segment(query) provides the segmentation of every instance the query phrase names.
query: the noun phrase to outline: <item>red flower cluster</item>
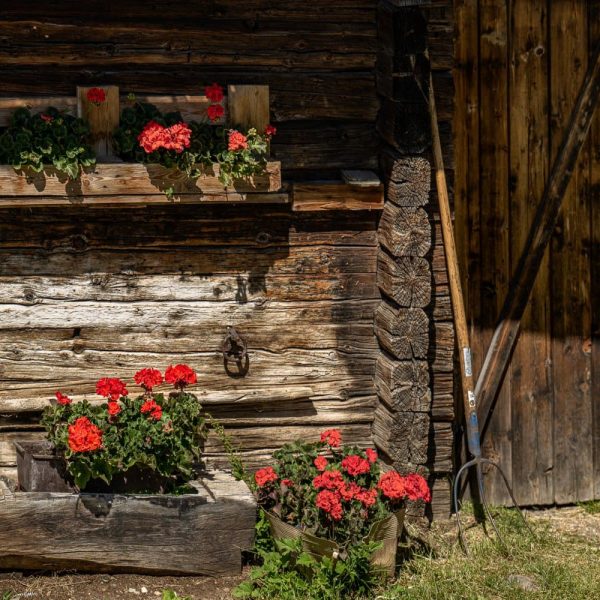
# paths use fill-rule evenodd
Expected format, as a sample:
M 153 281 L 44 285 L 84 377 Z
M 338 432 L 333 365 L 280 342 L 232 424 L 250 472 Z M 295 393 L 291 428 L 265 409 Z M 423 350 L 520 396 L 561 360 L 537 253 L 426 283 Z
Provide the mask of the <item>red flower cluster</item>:
M 143 414 L 149 414 L 150 417 L 156 420 L 160 420 L 162 416 L 162 407 L 156 403 L 155 399 L 150 399 L 145 401 L 142 405 L 140 409 Z
M 220 104 L 212 104 L 207 109 L 207 115 L 211 122 L 215 122 L 219 120 L 224 114 L 224 107 Z
M 94 87 L 89 89 L 86 95 L 88 100 L 96 105 L 103 103 L 106 99 L 106 95 L 105 90 L 101 88 Z
M 54 119 L 53 117 L 44 113 L 40 113 L 40 118 L 44 121 L 48 123 L 53 121 Z
M 118 402 L 116 401 L 112 401 L 112 400 L 108 402 L 107 409 L 109 416 L 114 417 L 118 415 L 122 410 L 122 409 Z
M 165 376 L 165 381 L 173 385 L 177 388 L 182 389 L 187 385 L 197 383 L 197 377 L 195 371 L 185 364 L 179 364 L 174 366 L 170 366 L 166 369 Z
M 224 89 L 218 84 L 213 82 L 213 84 L 205 88 L 205 95 L 212 104 L 207 109 L 207 114 L 211 122 L 215 122 L 224 115 L 224 107 L 220 104 L 224 97 Z
M 236 130 L 230 130 L 229 134 L 228 145 L 228 151 L 237 151 L 247 149 L 248 145 L 247 138 L 244 134 Z
M 96 385 L 96 393 L 101 396 L 108 398 L 114 401 L 118 400 L 122 396 L 126 396 L 128 393 L 126 386 L 119 378 L 101 378 Z
M 269 138 L 275 135 L 277 131 L 277 129 L 272 125 L 270 124 L 266 126 L 265 133 Z
M 335 429 L 329 429 L 321 433 L 320 441 L 326 443 L 332 447 L 339 447 L 341 443 L 341 434 L 339 430 Z
M 169 127 L 166 127 L 152 120 L 145 125 L 145 126 L 138 136 L 138 140 L 140 145 L 144 150 L 148 154 L 162 148 L 169 150 L 173 150 L 178 154 L 182 152 L 185 148 L 189 148 L 191 144 L 191 130 L 185 122 L 177 123 Z
M 326 457 L 322 456 L 318 456 L 318 457 L 314 459 L 314 464 L 318 471 L 324 471 L 327 465 L 328 465 L 328 461 Z
M 333 520 L 339 521 L 343 515 L 343 511 L 340 499 L 336 493 L 326 490 L 322 490 L 317 494 L 316 501 L 317 507 L 323 510 L 330 515 Z
M 86 417 L 79 417 L 75 422 L 68 427 L 68 443 L 72 452 L 85 452 L 94 451 L 102 447 L 102 431 Z
M 325 471 L 320 475 L 316 476 L 313 480 L 313 486 L 317 489 L 325 488 L 331 490 L 339 490 L 345 483 L 342 475 L 339 470 L 334 470 L 332 471 Z
M 224 97 L 224 91 L 222 86 L 215 82 L 210 85 L 205 87 L 205 94 L 208 99 L 213 103 L 218 103 L 222 101 Z
M 425 479 L 421 475 L 414 473 L 404 476 L 405 487 L 406 493 L 409 499 L 414 501 L 419 499 L 429 503 L 431 499 L 431 492 Z
M 365 453 L 369 462 L 373 464 L 377 461 L 378 457 L 376 450 L 369 448 L 365 449 Z
M 163 378 L 161 373 L 159 370 L 151 368 L 144 368 L 137 372 L 134 376 L 135 383 L 143 387 L 148 391 L 151 391 L 154 387 L 159 385 L 163 382 Z
M 55 394 L 56 399 L 58 403 L 59 404 L 64 406 L 69 405 L 73 402 L 72 401 L 68 396 L 63 394 L 59 391 L 58 390 Z
M 371 464 L 368 460 L 361 457 L 357 455 L 349 455 L 342 460 L 341 464 L 347 473 L 353 476 L 355 476 L 370 472 L 371 468 Z
M 293 486 L 294 485 L 293 480 L 285 478 L 287 479 L 282 479 L 281 483 L 286 486 L 289 487 Z
M 266 467 L 256 471 L 254 476 L 256 482 L 259 487 L 263 487 L 265 485 L 270 482 L 276 481 L 279 478 L 272 467 Z

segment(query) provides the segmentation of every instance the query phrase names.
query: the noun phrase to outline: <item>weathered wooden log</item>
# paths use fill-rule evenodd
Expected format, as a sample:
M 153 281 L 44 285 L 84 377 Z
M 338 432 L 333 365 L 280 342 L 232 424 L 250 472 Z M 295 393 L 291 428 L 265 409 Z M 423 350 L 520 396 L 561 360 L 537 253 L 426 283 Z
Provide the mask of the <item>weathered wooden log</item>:
M 378 237 L 380 244 L 387 248 L 393 256 L 413 256 L 424 257 L 431 248 L 431 229 L 426 212 L 420 208 L 401 208 L 390 202 L 386 202 L 378 229 Z
M 431 166 L 429 160 L 423 156 L 403 156 L 388 148 L 380 155 L 380 163 L 386 182 L 386 198 L 398 206 L 409 207 L 420 207 L 429 203 L 431 191 Z
M 450 519 L 452 502 L 451 495 L 452 491 L 450 479 L 446 476 L 434 476 L 429 479 L 429 483 L 431 491 L 431 501 L 428 510 L 433 520 L 445 520 Z
M 391 100 L 383 98 L 377 122 L 377 130 L 386 142 L 403 154 L 420 154 L 427 150 L 431 142 L 429 129 L 428 114 L 426 108 L 420 104 L 413 107 L 396 103 Z
M 379 210 L 383 208 L 384 200 L 384 194 L 383 185 L 364 187 L 349 184 L 342 181 L 332 181 L 328 182 L 294 183 L 292 187 L 293 203 L 293 211 L 300 211 L 356 210 Z
M 400 471 L 413 470 L 421 466 L 426 466 L 436 473 L 449 473 L 452 469 L 453 436 L 451 423 L 433 423 L 427 413 L 407 412 L 390 412 L 384 405 L 379 405 L 375 412 L 373 424 L 373 436 L 378 448 L 391 459 L 394 467 Z
M 238 574 L 241 569 L 241 549 L 251 549 L 254 536 L 256 503 L 245 483 L 236 481 L 226 472 L 212 472 L 194 485 L 198 493 L 178 496 L 153 496 L 12 492 L 3 482 L 1 510 L 3 526 L 0 530 L 0 561 L 5 569 L 75 569 L 83 571 L 103 571 L 126 570 L 130 572 L 211 575 Z
M 382 292 L 392 299 L 399 305 L 403 307 L 427 307 L 431 301 L 431 273 L 429 263 L 425 258 L 415 257 L 403 257 L 393 258 L 386 252 L 381 249 L 378 255 L 377 272 L 377 283 Z
M 418 308 L 397 308 L 383 300 L 375 311 L 375 333 L 379 341 L 385 349 L 397 358 L 403 360 L 415 358 L 426 358 L 429 347 L 429 319 L 423 310 Z
M 409 360 L 401 361 L 394 360 L 384 353 L 380 353 L 376 363 L 375 382 L 375 388 L 380 400 L 386 404 L 392 411 L 404 411 L 427 412 L 431 409 L 431 399 L 430 380 L 428 366 L 426 361 Z
M 431 332 L 429 343 L 428 359 L 432 369 L 442 372 L 452 372 L 454 368 L 455 338 L 455 330 L 452 322 L 434 322 Z

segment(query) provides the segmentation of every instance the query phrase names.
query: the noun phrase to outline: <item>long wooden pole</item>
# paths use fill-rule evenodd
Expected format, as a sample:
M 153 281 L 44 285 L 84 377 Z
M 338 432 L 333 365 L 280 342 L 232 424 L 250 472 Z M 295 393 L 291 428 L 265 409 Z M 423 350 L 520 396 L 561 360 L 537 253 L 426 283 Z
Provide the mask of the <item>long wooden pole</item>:
M 433 80 L 430 74 L 429 85 L 429 102 L 435 175 L 441 221 L 442 237 L 448 274 L 452 307 L 460 358 L 462 387 L 465 416 L 467 427 L 467 440 L 470 453 L 475 457 L 480 456 L 479 429 L 477 419 L 477 408 L 468 331 L 453 227 L 437 117 Z
M 521 320 L 533 288 L 546 249 L 556 226 L 562 201 L 571 178 L 578 156 L 586 138 L 598 100 L 600 89 L 600 42 L 596 47 L 574 108 L 558 154 L 553 164 L 549 178 L 513 278 L 476 386 L 475 393 L 479 401 L 479 420 L 484 431 L 489 420 L 492 407 L 504 378 L 518 336 Z

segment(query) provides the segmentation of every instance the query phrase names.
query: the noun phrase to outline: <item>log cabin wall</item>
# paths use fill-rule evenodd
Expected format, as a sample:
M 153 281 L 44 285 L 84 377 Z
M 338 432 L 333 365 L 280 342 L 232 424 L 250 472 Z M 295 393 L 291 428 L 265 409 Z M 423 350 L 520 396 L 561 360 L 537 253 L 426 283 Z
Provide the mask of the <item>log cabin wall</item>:
M 328 213 L 293 213 L 287 206 L 173 206 L 140 209 L 58 208 L 1 210 L 0 220 L 0 474 L 14 474 L 14 437 L 39 437 L 38 415 L 56 389 L 92 397 L 96 378 L 113 374 L 130 381 L 138 368 L 186 361 L 198 370 L 203 401 L 242 445 L 251 466 L 288 440 L 315 436 L 326 427 L 340 425 L 348 441 L 369 444 L 375 399 L 373 376 L 378 348 L 373 332 L 373 313 L 380 297 L 376 284 L 376 212 Z M 375 88 L 376 10 L 371 0 L 291 2 L 221 0 L 217 2 L 36 1 L 3 1 L 0 10 L 0 75 L 2 96 L 74 94 L 76 84 L 118 84 L 123 92 L 201 94 L 206 84 L 257 83 L 270 85 L 272 120 L 279 130 L 272 146 L 273 157 L 282 161 L 284 176 L 291 179 L 338 174 L 340 168 L 377 168 L 379 139 L 374 126 L 379 103 Z M 228 376 L 219 350 L 228 325 L 234 325 L 249 344 L 250 362 L 246 377 Z M 206 450 L 215 460 L 221 458 L 219 446 L 210 439 Z
M 386 186 L 386 202 L 378 229 L 379 244 L 377 281 L 383 297 L 375 313 L 375 329 L 381 348 L 376 367 L 375 381 L 378 398 L 373 427 L 374 439 L 381 453 L 399 470 L 424 469 L 428 474 L 432 492 L 431 517 L 448 517 L 450 509 L 450 476 L 453 468 L 454 376 L 454 334 L 448 285 L 431 161 L 429 116 L 427 102 L 428 78 L 431 70 L 439 106 L 439 117 L 448 181 L 453 181 L 453 147 L 451 139 L 453 42 L 453 10 L 449 1 L 428 2 L 426 8 L 408 5 L 424 3 L 383 0 L 378 5 L 379 47 L 377 69 L 377 87 L 383 102 L 377 127 L 385 142 L 381 155 L 381 170 Z

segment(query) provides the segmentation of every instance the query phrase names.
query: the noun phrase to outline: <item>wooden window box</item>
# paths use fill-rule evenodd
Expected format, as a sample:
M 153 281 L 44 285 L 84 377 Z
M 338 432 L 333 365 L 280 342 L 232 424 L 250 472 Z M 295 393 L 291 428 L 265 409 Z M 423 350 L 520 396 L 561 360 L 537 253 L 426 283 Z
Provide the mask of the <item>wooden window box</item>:
M 289 196 L 282 186 L 280 161 L 268 161 L 266 172 L 249 180 L 239 180 L 227 188 L 218 180 L 219 168 L 217 163 L 197 179 L 192 179 L 176 169 L 168 169 L 160 165 L 121 162 L 113 156 L 109 136 L 119 122 L 121 97 L 116 86 L 104 86 L 107 98 L 100 116 L 86 104 L 86 91 L 90 88 L 78 88 L 77 97 L 31 98 L 0 98 L 0 127 L 6 126 L 13 111 L 20 106 L 39 111 L 50 105 L 68 113 L 85 117 L 90 124 L 98 163 L 93 171 L 83 173 L 77 180 L 69 181 L 58 177 L 51 167 L 40 173 L 17 172 L 9 165 L 0 165 L 0 207 L 18 207 L 53 206 L 75 204 L 102 205 L 136 205 L 178 203 L 288 203 Z M 217 124 L 223 124 L 227 118 L 232 122 L 263 131 L 269 122 L 269 86 L 235 86 L 231 85 L 223 102 L 226 114 Z M 184 120 L 200 120 L 205 118 L 205 110 L 210 103 L 205 96 L 136 96 L 137 101 L 154 103 L 162 111 L 179 111 Z M 168 188 L 174 189 L 170 198 L 165 193 Z

